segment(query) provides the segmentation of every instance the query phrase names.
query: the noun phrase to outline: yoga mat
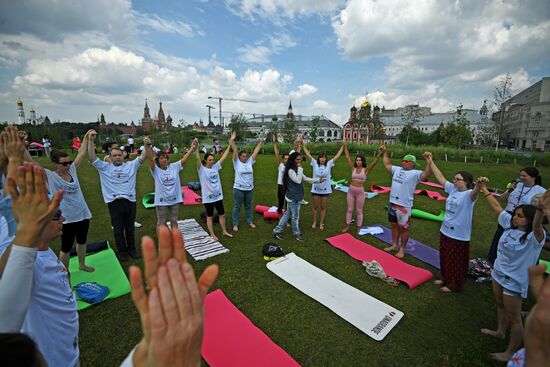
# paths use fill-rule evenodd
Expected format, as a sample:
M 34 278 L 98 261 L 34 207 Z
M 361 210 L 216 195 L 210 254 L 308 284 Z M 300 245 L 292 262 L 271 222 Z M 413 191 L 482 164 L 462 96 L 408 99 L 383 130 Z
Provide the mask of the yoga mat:
M 357 260 L 362 261 L 369 261 L 376 260 L 382 267 L 388 276 L 395 278 L 408 284 L 409 288 L 414 288 L 432 278 L 432 273 L 427 270 L 411 265 L 397 258 L 392 254 L 376 248 L 366 243 L 355 238 L 350 233 L 346 233 L 332 237 L 326 239 L 331 245 L 344 251 Z
M 420 195 L 427 196 L 431 199 L 442 201 L 448 199 L 438 192 L 426 190 L 420 190 L 418 189 L 414 191 L 414 195 Z M 390 189 L 392 188 L 373 184 L 371 186 L 371 191 L 373 192 L 377 192 L 380 194 L 388 193 L 392 190 Z
M 200 195 L 197 194 L 186 186 L 182 186 L 183 194 L 183 205 L 185 206 L 194 205 L 198 205 L 202 203 L 202 199 Z
M 374 184 L 372 184 L 370 190 L 372 192 L 377 192 L 380 194 L 389 193 L 390 191 L 390 187 L 381 186 Z
M 270 207 L 269 206 L 261 205 L 256 205 L 256 207 L 255 209 L 257 214 L 262 214 L 268 211 Z
M 279 212 L 270 212 L 266 211 L 263 213 L 264 219 L 279 219 L 280 217 L 281 216 L 277 213 Z M 285 211 L 283 209 L 283 215 Z
M 178 227 L 183 236 L 185 249 L 195 260 L 202 260 L 221 254 L 229 252 L 229 249 L 225 248 L 220 242 L 215 240 L 199 225 L 195 219 L 178 220 Z
M 437 183 L 430 182 L 426 181 L 420 181 L 420 183 L 424 185 L 441 189 L 444 189 L 444 186 Z
M 71 287 L 75 287 L 79 282 L 96 282 L 109 288 L 109 295 L 104 299 L 113 299 L 129 293 L 131 291 L 129 282 L 113 250 L 109 248 L 100 252 L 86 256 L 86 265 L 96 268 L 94 272 L 87 272 L 83 271 L 78 268 L 78 257 L 71 257 L 69 265 Z M 81 310 L 93 306 L 86 302 L 79 300 L 77 296 L 77 310 Z
M 439 250 L 432 247 L 424 244 L 412 238 L 409 238 L 405 252 L 410 255 L 426 263 L 431 265 L 437 269 L 440 269 L 440 263 Z M 390 229 L 381 225 L 377 225 L 384 230 L 384 233 L 375 235 L 373 236 L 390 245 L 392 244 L 392 237 Z
M 345 179 L 341 179 L 337 180 L 332 179 L 331 181 L 331 185 L 335 186 L 336 185 L 342 185 L 347 183 L 349 182 Z
M 155 206 L 154 201 L 155 194 L 153 193 L 148 193 L 143 196 L 142 201 L 143 206 L 147 209 L 156 207 Z
M 439 222 L 443 222 L 445 215 L 445 211 L 441 210 L 439 215 L 437 215 L 423 211 L 424 210 L 415 209 L 413 208 L 411 213 L 412 217 L 414 217 Z
M 539 259 L 539 264 L 546 264 L 547 266 L 547 268 L 545 272 L 548 274 L 550 274 L 550 261 L 546 261 L 541 259 Z
M 339 191 L 347 193 L 349 191 L 349 187 L 344 185 L 338 184 L 334 186 L 334 189 Z M 378 192 L 365 192 L 367 199 L 371 199 L 377 196 L 378 194 Z
M 260 366 L 265 367 L 295 367 L 300 366 L 292 357 L 276 344 L 261 330 L 250 321 L 225 295 L 219 288 L 207 295 L 204 302 L 204 334 L 201 353 L 208 366 L 217 367 L 231 366 L 248 367 Z
M 267 268 L 288 283 L 325 306 L 369 336 L 378 341 L 382 341 L 405 314 L 394 308 L 336 278 L 294 254 L 290 254 L 266 264 Z
M 109 242 L 106 240 L 101 240 L 103 241 L 99 241 L 91 243 L 87 243 L 86 248 L 86 254 L 88 255 L 102 251 L 109 248 Z M 77 256 L 77 253 L 76 246 L 73 246 L 70 252 L 70 256 Z

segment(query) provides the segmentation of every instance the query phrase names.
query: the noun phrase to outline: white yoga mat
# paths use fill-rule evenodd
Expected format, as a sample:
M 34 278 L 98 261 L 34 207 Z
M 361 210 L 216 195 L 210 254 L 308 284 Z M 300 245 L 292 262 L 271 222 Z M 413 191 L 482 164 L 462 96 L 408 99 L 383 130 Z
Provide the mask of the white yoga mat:
M 267 263 L 267 268 L 288 283 L 325 306 L 372 338 L 378 341 L 382 341 L 405 314 L 388 305 L 345 283 L 299 257 L 293 252 L 281 258 Z
M 178 220 L 178 228 L 182 234 L 184 239 L 184 245 L 187 252 L 196 260 L 202 260 L 221 254 L 229 252 L 229 249 L 225 248 L 220 242 L 215 240 L 199 225 L 195 219 L 187 219 L 185 220 Z

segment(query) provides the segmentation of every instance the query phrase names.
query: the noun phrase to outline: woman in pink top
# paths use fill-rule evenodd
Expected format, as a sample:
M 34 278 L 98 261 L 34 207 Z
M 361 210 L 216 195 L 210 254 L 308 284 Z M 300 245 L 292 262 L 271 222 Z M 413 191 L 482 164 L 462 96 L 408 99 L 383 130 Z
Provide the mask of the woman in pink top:
M 374 159 L 367 168 L 365 156 L 361 155 L 357 155 L 354 162 L 352 162 L 350 156 L 346 140 L 343 141 L 345 156 L 349 166 L 352 171 L 352 180 L 347 193 L 347 201 L 346 224 L 342 230 L 342 234 L 348 231 L 352 219 L 354 205 L 356 210 L 356 222 L 357 234 L 361 228 L 363 217 L 363 210 L 365 198 L 364 184 L 367 178 L 367 174 L 375 167 L 381 155 L 383 147 L 380 148 Z

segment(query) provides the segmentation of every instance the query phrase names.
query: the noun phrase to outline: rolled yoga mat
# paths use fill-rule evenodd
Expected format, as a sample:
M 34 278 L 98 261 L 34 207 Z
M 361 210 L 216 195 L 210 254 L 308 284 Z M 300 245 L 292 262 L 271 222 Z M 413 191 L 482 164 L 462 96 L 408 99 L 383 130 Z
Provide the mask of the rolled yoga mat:
M 156 207 L 155 206 L 154 201 L 155 194 L 153 193 L 148 193 L 143 196 L 142 201 L 143 206 L 147 209 Z
M 267 211 L 268 211 L 270 207 L 269 206 L 257 205 L 256 205 L 255 209 L 256 213 L 261 214 L 262 214 Z
M 71 287 L 75 287 L 79 282 L 96 282 L 109 288 L 109 293 L 105 299 L 113 299 L 129 293 L 131 291 L 129 282 L 113 250 L 109 247 L 108 249 L 86 256 L 86 265 L 96 268 L 94 272 L 87 272 L 80 270 L 77 257 L 71 257 L 69 265 Z M 93 305 L 81 300 L 77 300 L 77 310 L 82 310 Z
M 331 181 L 331 185 L 335 186 L 336 185 L 343 185 L 348 183 L 349 182 L 345 179 L 341 179 L 337 180 L 332 179 Z
M 432 247 L 424 244 L 412 238 L 409 238 L 405 252 L 410 255 L 426 263 L 431 265 L 437 269 L 440 269 L 440 261 L 439 250 Z M 385 232 L 373 236 L 386 243 L 392 246 L 392 240 L 391 229 L 388 228 L 381 225 L 377 225 Z
M 204 334 L 202 348 L 202 356 L 209 366 L 216 367 L 234 366 L 245 367 L 253 367 L 257 366 L 268 367 L 295 367 L 300 366 L 292 357 L 276 344 L 261 330 L 250 321 L 225 295 L 219 288 L 207 295 L 204 302 Z
M 387 276 L 395 278 L 406 283 L 412 289 L 434 277 L 430 271 L 411 265 L 397 258 L 393 255 L 387 252 L 383 251 L 355 238 L 350 233 L 346 233 L 325 239 L 333 246 L 342 250 L 355 259 L 361 261 L 369 261 L 376 260 L 382 267 Z
M 402 312 L 332 276 L 328 273 L 299 257 L 294 252 L 283 257 L 272 261 L 266 264 L 267 268 L 282 279 L 305 294 L 317 301 L 360 330 L 377 341 L 383 340 L 404 315 Z
M 438 222 L 443 222 L 445 215 L 445 211 L 441 210 L 439 215 L 437 215 L 413 208 L 411 213 L 412 217 L 413 217 L 430 220 Z

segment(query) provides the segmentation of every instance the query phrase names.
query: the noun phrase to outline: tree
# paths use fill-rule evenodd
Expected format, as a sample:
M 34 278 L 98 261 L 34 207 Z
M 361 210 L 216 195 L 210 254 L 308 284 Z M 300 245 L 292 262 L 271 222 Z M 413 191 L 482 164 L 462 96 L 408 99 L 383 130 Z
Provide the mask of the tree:
M 295 122 L 294 118 L 290 118 L 289 120 L 285 121 L 285 123 L 283 129 L 283 138 L 285 143 L 289 143 L 292 144 L 296 139 L 296 137 L 298 133 L 298 129 Z
M 231 116 L 231 121 L 228 127 L 230 127 L 229 128 L 231 132 L 236 132 L 237 134 L 237 139 L 245 139 L 247 126 L 246 119 L 243 115 L 244 114 L 235 114 Z
M 318 116 L 314 116 L 312 119 L 312 125 L 311 129 L 309 133 L 309 141 L 313 143 L 316 143 L 318 138 L 319 133 L 320 121 L 320 117 Z
M 418 129 L 418 125 L 420 121 L 420 112 L 417 106 L 411 105 L 405 108 L 404 112 L 401 117 L 401 119 L 404 125 L 403 129 L 399 135 L 399 140 L 407 145 L 408 145 L 411 134 L 415 135 L 416 137 L 420 137 L 423 133 Z M 414 144 L 416 143 L 410 142 Z
M 512 78 L 508 72 L 507 74 L 500 79 L 497 84 L 494 88 L 493 95 L 493 104 L 498 110 L 498 114 L 496 122 L 495 120 L 496 142 L 496 146 L 495 150 L 498 150 L 504 131 L 503 121 L 505 109 L 505 102 L 511 98 Z

